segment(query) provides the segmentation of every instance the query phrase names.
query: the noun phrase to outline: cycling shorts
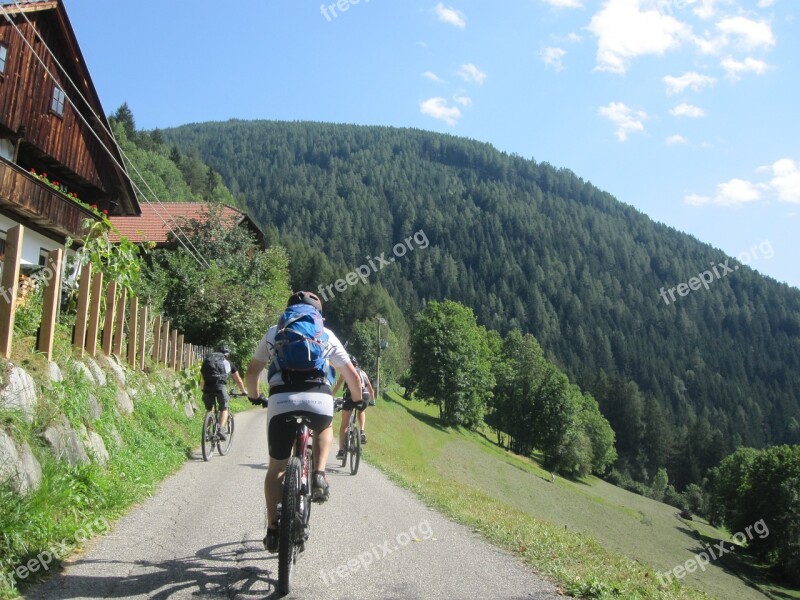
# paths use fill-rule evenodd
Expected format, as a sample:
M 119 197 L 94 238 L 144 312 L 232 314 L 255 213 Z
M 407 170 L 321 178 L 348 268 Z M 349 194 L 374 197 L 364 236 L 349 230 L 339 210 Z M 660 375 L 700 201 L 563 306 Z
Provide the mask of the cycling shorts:
M 278 460 L 285 460 L 290 456 L 297 424 L 287 418 L 294 415 L 307 417 L 310 421 L 309 428 L 317 433 L 331 426 L 333 415 L 333 399 L 327 386 L 321 386 L 300 392 L 283 392 L 270 395 L 268 407 L 267 429 L 269 457 Z M 316 389 L 325 391 L 314 391 Z
M 226 388 L 214 390 L 203 391 L 202 400 L 207 411 L 213 410 L 216 401 L 220 411 L 225 410 L 228 408 L 229 397 Z

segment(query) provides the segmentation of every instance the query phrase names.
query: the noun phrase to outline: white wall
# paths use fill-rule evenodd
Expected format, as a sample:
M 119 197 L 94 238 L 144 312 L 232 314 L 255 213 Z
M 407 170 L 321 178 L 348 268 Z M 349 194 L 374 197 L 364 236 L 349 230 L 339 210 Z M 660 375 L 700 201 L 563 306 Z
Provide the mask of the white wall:
M 47 252 L 63 246 L 57 242 L 38 233 L 26 227 L 23 236 L 23 243 L 22 258 L 23 264 L 27 263 L 35 265 L 39 265 L 39 258 L 41 249 L 45 249 Z M 9 229 L 19 224 L 4 215 L 0 214 L 0 231 L 5 232 Z

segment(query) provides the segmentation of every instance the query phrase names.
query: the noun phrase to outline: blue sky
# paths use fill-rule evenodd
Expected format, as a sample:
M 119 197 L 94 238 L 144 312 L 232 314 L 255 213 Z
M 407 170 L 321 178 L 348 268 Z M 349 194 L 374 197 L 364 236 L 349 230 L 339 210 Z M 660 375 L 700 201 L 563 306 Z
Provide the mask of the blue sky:
M 456 0 L 325 0 L 257 0 L 245 3 L 175 0 L 170 1 L 64 0 L 106 113 L 127 101 L 141 129 L 162 128 L 193 122 L 245 119 L 304 120 L 422 128 L 487 141 L 500 149 L 570 170 L 652 217 L 735 256 L 750 252 L 750 267 L 800 288 L 800 235 L 800 2 L 793 0 Z

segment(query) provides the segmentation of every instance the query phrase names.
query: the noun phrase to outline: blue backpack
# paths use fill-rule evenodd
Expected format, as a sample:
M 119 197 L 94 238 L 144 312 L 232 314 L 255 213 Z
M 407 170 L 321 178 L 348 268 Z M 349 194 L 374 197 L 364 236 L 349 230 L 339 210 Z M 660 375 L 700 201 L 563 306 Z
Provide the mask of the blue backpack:
M 275 359 L 280 370 L 284 372 L 304 372 L 310 375 L 327 375 L 328 369 L 328 336 L 324 329 L 323 317 L 316 308 L 310 305 L 301 303 L 289 306 L 282 314 L 278 322 L 275 338 Z

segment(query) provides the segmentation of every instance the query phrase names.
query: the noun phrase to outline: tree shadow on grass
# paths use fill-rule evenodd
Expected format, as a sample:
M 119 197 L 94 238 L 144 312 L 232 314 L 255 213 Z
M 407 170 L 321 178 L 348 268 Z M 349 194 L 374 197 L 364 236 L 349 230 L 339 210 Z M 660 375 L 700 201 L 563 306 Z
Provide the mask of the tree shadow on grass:
M 193 556 L 160 561 L 80 560 L 72 567 L 73 572 L 90 570 L 97 575 L 57 573 L 38 585 L 27 586 L 22 590 L 28 597 L 47 600 L 95 597 L 112 598 L 144 597 L 157 600 L 179 597 L 196 598 L 280 598 L 276 588 L 277 554 L 266 560 L 261 540 L 247 540 L 242 542 L 213 545 L 202 549 Z M 126 576 L 103 575 L 108 571 L 121 571 L 113 565 L 125 565 Z M 258 565 L 251 564 L 258 559 Z
M 414 409 L 388 396 L 384 396 L 384 400 L 385 402 L 394 404 L 405 410 L 416 419 L 429 426 L 443 432 L 449 432 L 456 431 L 456 428 L 448 426 L 442 425 L 439 418 Z
M 681 524 L 675 528 L 699 543 L 686 548 L 690 552 L 696 557 L 703 555 L 708 558 L 709 564 L 706 568 L 718 568 L 737 578 L 747 586 L 770 598 L 794 598 L 798 597 L 776 590 L 765 591 L 764 587 L 775 585 L 795 589 L 788 583 L 775 576 L 771 576 L 767 567 L 759 566 L 752 556 L 745 554 L 745 549 L 729 541 L 705 534 L 694 528 L 688 526 L 680 516 L 675 514 Z

